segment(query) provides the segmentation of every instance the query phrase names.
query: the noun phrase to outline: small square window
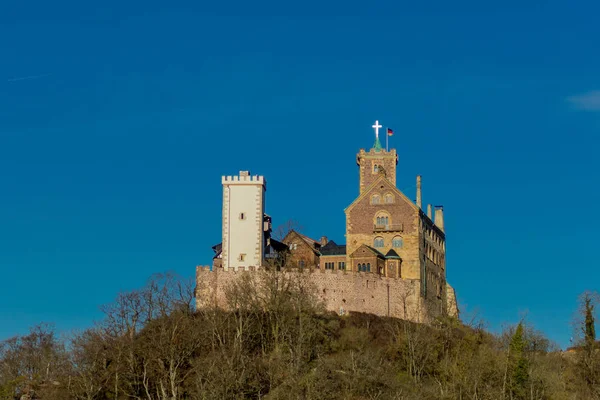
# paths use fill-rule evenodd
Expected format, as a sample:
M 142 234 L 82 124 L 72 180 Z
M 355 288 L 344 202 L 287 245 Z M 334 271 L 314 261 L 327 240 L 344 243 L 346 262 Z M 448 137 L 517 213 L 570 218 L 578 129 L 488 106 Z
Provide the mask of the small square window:
M 242 253 L 239 256 L 239 261 L 243 261 L 241 262 L 245 261 L 246 254 Z

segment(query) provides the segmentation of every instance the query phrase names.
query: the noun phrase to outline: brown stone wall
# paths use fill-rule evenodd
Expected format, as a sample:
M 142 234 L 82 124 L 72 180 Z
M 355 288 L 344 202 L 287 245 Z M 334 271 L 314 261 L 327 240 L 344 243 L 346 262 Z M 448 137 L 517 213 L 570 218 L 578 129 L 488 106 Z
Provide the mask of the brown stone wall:
M 396 192 L 391 182 L 384 179 L 377 186 L 373 188 L 361 198 L 346 211 L 346 224 L 347 254 L 350 255 L 363 244 L 373 247 L 375 237 L 383 237 L 385 247 L 376 249 L 385 255 L 392 248 L 399 254 L 403 261 L 403 277 L 411 279 L 419 279 L 419 220 L 418 212 L 408 199 Z M 384 231 L 375 229 L 377 213 L 385 213 L 389 218 L 390 230 Z M 392 239 L 399 235 L 403 241 L 403 248 L 393 248 Z M 384 195 L 392 192 L 394 196 L 394 202 L 390 204 L 384 202 Z M 380 194 L 380 204 L 372 204 L 372 194 Z
M 430 218 L 421 212 L 421 220 L 419 232 L 421 238 L 420 243 L 421 260 L 423 260 L 426 267 L 427 289 L 427 296 L 439 309 L 447 309 L 451 307 L 448 303 L 448 298 L 446 277 L 445 264 L 445 234 L 438 227 L 434 225 Z
M 458 318 L 459 316 L 459 311 L 454 288 L 448 284 L 446 285 L 447 301 L 446 311 L 449 316 Z
M 334 264 L 334 269 L 338 270 L 339 268 L 339 263 L 342 262 L 346 263 L 348 261 L 347 260 L 346 255 L 339 255 L 325 256 L 321 255 L 320 258 L 320 269 L 325 269 L 325 263 L 333 262 Z M 350 267 L 346 264 L 345 265 L 345 269 L 349 268 Z
M 371 273 L 372 272 L 376 272 L 378 270 L 376 269 L 377 263 L 377 258 L 376 256 L 371 254 L 372 255 L 368 255 L 349 258 L 352 265 L 352 271 L 358 271 L 358 265 L 361 264 L 369 264 Z
M 374 165 L 378 165 L 382 166 L 388 179 L 395 185 L 396 183 L 396 176 L 397 154 L 395 149 L 391 149 L 388 153 L 384 150 L 377 152 L 373 149 L 367 152 L 362 148 L 357 155 L 357 163 L 359 167 L 359 193 L 361 193 L 373 183 L 380 175 L 381 171 L 375 172 Z
M 320 270 L 308 269 L 303 272 L 281 272 L 285 273 L 299 273 L 308 277 L 320 299 L 324 301 L 327 310 L 343 314 L 350 312 L 360 312 L 369 313 L 381 316 L 388 316 L 422 322 L 438 314 L 435 308 L 428 307 L 423 298 L 419 295 L 420 289 L 419 280 L 408 280 L 383 277 L 375 273 L 356 273 L 334 270 Z M 254 273 L 246 271 L 225 271 L 221 269 L 210 271 L 208 267 L 198 266 L 197 271 L 197 281 L 196 296 L 197 308 L 213 305 L 225 308 L 224 288 L 244 274 Z
M 319 255 L 315 253 L 315 252 L 306 241 L 301 238 L 294 231 L 283 239 L 283 243 L 290 246 L 290 255 L 288 259 L 288 265 L 296 267 L 303 261 L 306 267 L 318 267 L 320 263 Z M 296 248 L 292 248 L 292 244 L 296 244 Z
M 385 268 L 386 266 L 385 275 L 386 277 L 395 278 L 403 278 L 402 273 L 402 260 L 394 259 L 389 259 L 385 261 Z

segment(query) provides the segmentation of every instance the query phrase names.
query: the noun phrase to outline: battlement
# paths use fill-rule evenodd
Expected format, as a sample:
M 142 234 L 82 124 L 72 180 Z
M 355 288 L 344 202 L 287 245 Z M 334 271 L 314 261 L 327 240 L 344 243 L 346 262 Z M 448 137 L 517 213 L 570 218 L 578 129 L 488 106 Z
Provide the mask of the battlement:
M 388 277 L 380 275 L 374 272 L 352 271 L 333 269 L 304 268 L 300 269 L 296 268 L 292 268 L 281 271 L 283 273 L 295 273 L 309 275 L 339 275 L 340 279 L 345 276 L 353 276 L 357 279 L 362 279 L 388 281 L 411 281 L 411 279 L 392 277 Z M 225 269 L 222 267 L 211 268 L 210 266 L 206 266 L 198 265 L 196 268 L 197 275 L 202 274 L 210 273 L 236 274 L 240 272 L 253 272 L 265 269 L 261 267 L 251 266 L 243 266 L 236 268 Z
M 223 267 L 217 267 L 213 269 L 209 266 L 198 265 L 196 268 L 197 275 L 199 273 L 224 273 L 229 272 L 233 273 L 240 272 L 252 272 L 261 269 L 254 266 L 246 266 L 232 267 L 228 269 L 224 269 Z
M 240 171 L 239 176 L 222 176 L 222 184 L 232 185 L 233 184 L 248 184 L 265 185 L 266 183 L 264 176 L 254 175 L 255 176 L 250 175 L 249 171 Z
M 381 149 L 382 150 L 377 150 L 371 147 L 368 151 L 364 149 L 360 149 L 358 154 L 361 156 L 370 155 L 374 156 L 389 155 L 396 155 L 396 149 L 393 148 L 386 151 L 385 148 Z

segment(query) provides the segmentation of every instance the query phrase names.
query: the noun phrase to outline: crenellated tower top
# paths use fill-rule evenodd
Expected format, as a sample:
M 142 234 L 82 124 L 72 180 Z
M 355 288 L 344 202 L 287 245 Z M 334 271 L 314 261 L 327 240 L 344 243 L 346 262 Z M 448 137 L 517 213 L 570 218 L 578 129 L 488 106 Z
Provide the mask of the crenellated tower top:
M 264 176 L 254 175 L 255 176 L 250 175 L 249 171 L 240 171 L 239 176 L 222 176 L 222 185 L 241 184 L 250 184 L 255 185 L 259 184 L 265 186 L 266 190 L 266 181 Z

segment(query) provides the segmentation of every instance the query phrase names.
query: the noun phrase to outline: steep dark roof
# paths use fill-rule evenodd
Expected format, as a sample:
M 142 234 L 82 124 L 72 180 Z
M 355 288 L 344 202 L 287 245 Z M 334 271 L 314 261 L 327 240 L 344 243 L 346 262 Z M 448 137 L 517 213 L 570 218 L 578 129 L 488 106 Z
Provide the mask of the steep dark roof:
M 370 246 L 366 245 L 365 246 L 367 247 L 371 250 L 377 255 L 382 257 L 385 258 L 384 254 L 379 251 L 376 249 Z
M 286 244 L 271 238 L 270 241 L 270 245 L 275 251 L 280 252 L 285 251 L 289 249 L 287 245 Z
M 217 245 L 212 246 L 212 248 L 215 253 L 214 257 L 215 257 L 219 256 L 222 250 L 222 243 L 215 244 Z
M 322 256 L 341 255 L 345 255 L 346 253 L 346 245 L 338 245 L 332 240 L 330 240 L 326 245 L 320 248 L 320 252 Z
M 283 257 L 289 249 L 287 245 L 272 238 L 269 238 L 268 242 L 264 250 L 264 257 L 267 259 L 273 259 Z
M 401 257 L 392 249 L 390 249 L 385 256 L 386 258 L 397 259 L 401 259 Z

